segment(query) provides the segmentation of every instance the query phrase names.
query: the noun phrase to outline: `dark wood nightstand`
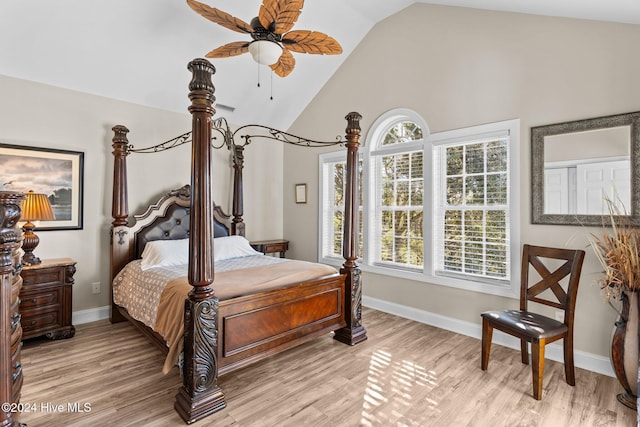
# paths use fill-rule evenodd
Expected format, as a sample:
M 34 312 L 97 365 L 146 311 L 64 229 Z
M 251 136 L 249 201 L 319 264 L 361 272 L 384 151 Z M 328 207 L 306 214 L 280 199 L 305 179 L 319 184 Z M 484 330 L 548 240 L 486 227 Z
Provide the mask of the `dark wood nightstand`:
M 19 311 L 21 315 L 21 322 L 24 339 L 45 335 L 50 339 L 71 338 L 75 333 L 75 328 L 72 324 L 72 286 L 74 282 L 73 276 L 76 270 L 75 266 L 76 262 L 69 258 L 43 260 L 40 264 L 23 266 L 21 274 L 23 281 L 20 297 Z
M 279 253 L 280 258 L 285 258 L 285 253 L 288 249 L 289 240 L 280 239 L 272 239 L 274 240 L 254 241 L 250 242 L 250 245 L 256 250 L 265 254 L 275 253 Z

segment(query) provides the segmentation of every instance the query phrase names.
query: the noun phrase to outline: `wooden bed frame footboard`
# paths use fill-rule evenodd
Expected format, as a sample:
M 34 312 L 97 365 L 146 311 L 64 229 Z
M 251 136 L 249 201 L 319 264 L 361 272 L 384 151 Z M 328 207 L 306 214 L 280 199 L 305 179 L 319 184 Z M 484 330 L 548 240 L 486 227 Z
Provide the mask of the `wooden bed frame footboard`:
M 220 302 L 218 316 L 220 320 L 218 325 L 220 338 L 218 349 L 218 366 L 219 374 L 224 374 L 315 338 L 346 326 L 344 311 L 344 275 L 333 275 L 327 277 L 283 289 Z
M 275 290 L 219 301 L 214 291 L 213 237 L 220 223 L 231 234 L 244 234 L 244 223 L 242 219 L 242 147 L 234 145 L 234 169 L 233 220 L 213 204 L 211 183 L 212 149 L 211 139 L 214 93 L 212 78 L 215 69 L 206 59 L 195 59 L 187 66 L 192 73 L 189 96 L 191 101 L 192 127 L 191 185 L 167 195 L 142 215 L 136 217 L 136 223 L 130 227 L 128 221 L 126 157 L 133 152 L 127 138 L 128 128 L 119 125 L 113 128 L 114 168 L 111 239 L 111 281 L 127 263 L 140 256 L 136 236 L 160 218 L 168 217 L 180 226 L 182 216 L 188 215 L 188 230 L 166 231 L 162 233 L 185 233 L 189 238 L 189 257 L 188 280 L 193 288 L 185 302 L 183 385 L 176 396 L 175 409 L 188 424 L 226 407 L 224 396 L 217 383 L 218 376 L 244 366 L 332 331 L 336 340 L 353 345 L 368 339 L 361 321 L 362 284 L 357 262 L 358 199 L 357 166 L 361 116 L 357 113 L 347 114 L 346 142 L 347 154 L 343 248 L 344 263 L 339 273 Z M 126 310 L 112 303 L 111 322 L 131 320 L 162 348 L 163 339 L 145 326 L 131 319 Z M 186 208 L 185 213 L 172 210 L 172 206 Z
M 287 287 L 283 290 L 275 290 L 222 301 L 219 302 L 218 323 L 218 333 L 221 338 L 217 350 L 218 375 L 223 375 L 318 337 L 345 327 L 344 304 L 345 276 L 337 274 Z M 126 309 L 114 304 L 114 310 L 123 318 L 129 321 L 164 353 L 168 354 L 169 348 L 164 338 L 149 327 L 133 318 Z

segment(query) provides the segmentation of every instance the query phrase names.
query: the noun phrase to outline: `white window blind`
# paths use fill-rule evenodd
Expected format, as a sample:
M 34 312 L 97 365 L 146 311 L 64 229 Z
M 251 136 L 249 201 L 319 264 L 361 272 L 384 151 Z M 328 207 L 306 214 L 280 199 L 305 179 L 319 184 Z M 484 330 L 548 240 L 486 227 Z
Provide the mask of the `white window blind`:
M 323 201 L 322 204 L 323 214 L 322 216 L 324 223 L 322 228 L 323 232 L 321 237 L 323 241 L 323 257 L 342 257 L 342 234 L 344 214 L 344 181 L 346 176 L 345 169 L 346 161 L 333 161 L 329 160 L 321 165 L 324 170 L 323 175 L 328 182 L 324 187 Z
M 505 133 L 446 142 L 434 146 L 434 176 L 436 188 L 434 195 L 434 213 L 433 230 L 436 243 L 434 272 L 440 275 L 461 276 L 473 276 L 476 280 L 509 281 L 511 269 L 510 260 L 510 228 L 509 135 Z
M 345 152 L 341 151 L 320 155 L 320 161 L 321 207 L 322 211 L 320 228 L 321 254 L 322 258 L 342 258 L 344 218 L 345 210 L 346 168 Z M 359 216 L 359 255 L 362 256 L 362 191 L 360 191 Z M 362 161 L 359 161 L 359 183 L 360 189 L 362 182 Z
M 376 205 L 375 212 L 375 231 L 373 235 L 373 242 L 375 258 L 375 262 L 410 268 L 422 269 L 424 262 L 423 217 L 423 187 L 424 183 L 423 164 L 423 152 L 421 147 L 419 150 L 407 151 L 396 154 L 385 155 L 380 152 L 375 156 L 376 184 L 374 185 Z

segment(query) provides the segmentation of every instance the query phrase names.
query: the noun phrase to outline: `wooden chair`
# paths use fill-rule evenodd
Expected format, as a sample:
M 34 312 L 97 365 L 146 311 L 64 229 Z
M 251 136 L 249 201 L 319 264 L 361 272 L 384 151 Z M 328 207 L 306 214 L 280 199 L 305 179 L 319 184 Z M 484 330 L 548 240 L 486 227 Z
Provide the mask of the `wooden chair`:
M 566 381 L 569 385 L 575 386 L 575 373 L 573 353 L 573 337 L 575 304 L 580 275 L 585 252 L 581 250 L 559 249 L 525 245 L 523 251 L 520 302 L 520 310 L 490 311 L 482 313 L 482 346 L 481 369 L 487 371 L 493 328 L 521 339 L 522 364 L 529 364 L 527 343 L 531 343 L 533 384 L 533 397 L 540 401 L 542 394 L 545 344 L 564 338 L 564 361 Z M 528 301 L 544 304 L 564 311 L 564 321 L 560 322 L 554 319 L 528 311 L 527 306 Z M 546 259 L 566 261 L 552 273 L 543 262 L 542 258 Z M 530 265 L 536 270 L 541 279 L 530 286 Z M 569 275 L 566 293 L 559 282 Z M 548 289 L 547 296 L 539 295 Z M 555 296 L 556 301 L 546 298 Z

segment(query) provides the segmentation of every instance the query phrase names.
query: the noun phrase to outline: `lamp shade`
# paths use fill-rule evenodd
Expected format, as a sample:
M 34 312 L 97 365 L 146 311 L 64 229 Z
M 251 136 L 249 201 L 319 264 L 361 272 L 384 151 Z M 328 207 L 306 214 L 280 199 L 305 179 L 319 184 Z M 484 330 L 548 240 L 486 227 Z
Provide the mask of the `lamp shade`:
M 48 220 L 55 220 L 55 216 L 48 198 L 45 194 L 35 193 L 31 190 L 26 195 L 26 200 L 23 202 L 21 220 L 25 221 Z
M 282 48 L 277 43 L 266 40 L 258 40 L 250 43 L 248 48 L 254 60 L 258 63 L 264 65 L 271 65 L 276 63 L 282 54 Z

